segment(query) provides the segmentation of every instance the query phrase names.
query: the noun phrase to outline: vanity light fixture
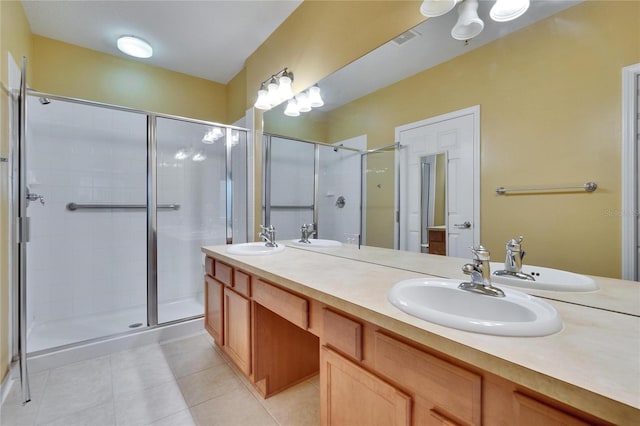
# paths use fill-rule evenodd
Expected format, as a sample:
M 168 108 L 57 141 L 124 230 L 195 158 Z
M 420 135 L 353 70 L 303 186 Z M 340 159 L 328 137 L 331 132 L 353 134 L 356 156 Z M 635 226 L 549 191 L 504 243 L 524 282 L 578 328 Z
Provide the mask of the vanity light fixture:
M 484 22 L 479 17 L 477 12 L 478 6 L 478 0 L 465 0 L 458 8 L 459 18 L 451 31 L 451 35 L 454 39 L 463 41 L 471 39 L 480 34 L 484 27 Z
M 496 2 L 490 11 L 490 17 L 497 22 L 505 22 L 513 20 L 524 14 L 528 9 L 530 5 L 530 0 L 497 0 Z
M 292 98 L 293 96 L 292 86 L 293 80 L 293 73 L 291 72 L 285 67 L 262 82 L 258 91 L 258 97 L 253 107 L 263 110 L 268 110 L 284 101 Z
M 295 99 L 291 99 L 289 100 L 288 101 L 287 106 L 284 112 L 285 115 L 293 117 L 296 117 L 300 115 L 300 111 L 296 101 Z
M 480 34 L 484 27 L 484 23 L 477 14 L 478 4 L 478 0 L 424 0 L 420 7 L 421 14 L 430 18 L 445 15 L 459 4 L 458 9 L 459 19 L 452 29 L 451 34 L 454 39 L 461 40 L 468 40 Z M 528 9 L 530 5 L 530 0 L 497 0 L 490 11 L 490 15 L 491 19 L 497 22 L 505 22 L 513 20 L 523 15 Z
M 308 89 L 309 94 L 309 98 L 311 106 L 315 108 L 320 107 L 324 105 L 324 102 L 322 98 L 320 93 L 320 89 L 317 84 Z
M 150 44 L 146 41 L 138 37 L 131 35 L 124 35 L 119 37 L 117 41 L 117 48 L 124 53 L 131 56 L 138 58 L 150 58 L 153 54 L 153 49 Z
M 309 95 L 305 92 L 301 92 L 295 97 L 299 111 L 300 112 L 307 112 L 311 110 L 312 109 Z

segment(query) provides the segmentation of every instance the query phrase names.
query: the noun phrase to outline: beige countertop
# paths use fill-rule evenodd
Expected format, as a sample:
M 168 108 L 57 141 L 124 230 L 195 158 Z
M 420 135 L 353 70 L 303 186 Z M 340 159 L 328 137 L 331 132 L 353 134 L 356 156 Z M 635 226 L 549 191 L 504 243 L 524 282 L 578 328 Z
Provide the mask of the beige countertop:
M 397 281 L 429 275 L 411 270 L 412 261 L 409 253 L 383 249 L 371 249 L 369 253 L 353 248 L 344 248 L 356 252 L 350 257 L 332 256 L 305 249 L 286 248 L 281 254 L 263 256 L 241 256 L 228 254 L 225 246 L 203 247 L 203 252 L 212 255 L 232 265 L 358 317 L 448 355 L 604 419 L 620 424 L 632 424 L 640 421 L 640 317 L 551 300 L 547 300 L 559 311 L 564 323 L 563 330 L 553 335 L 544 337 L 501 337 L 467 332 L 442 326 L 413 317 L 397 309 L 387 301 L 387 292 Z M 443 256 L 429 256 L 433 275 L 449 277 L 452 259 Z M 406 268 L 384 266 L 371 261 L 374 255 L 388 259 L 394 257 L 398 263 L 406 262 Z

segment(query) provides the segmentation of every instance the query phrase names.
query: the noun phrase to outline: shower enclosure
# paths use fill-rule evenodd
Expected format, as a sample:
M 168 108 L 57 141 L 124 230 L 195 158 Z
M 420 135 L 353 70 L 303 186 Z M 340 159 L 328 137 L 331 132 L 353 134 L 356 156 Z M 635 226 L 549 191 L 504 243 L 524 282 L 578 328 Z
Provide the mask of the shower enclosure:
M 27 199 L 26 214 L 30 219 L 26 258 L 22 265 L 26 282 L 26 351 L 32 353 L 113 335 L 202 316 L 204 312 L 202 276 L 204 259 L 200 246 L 247 241 L 247 130 L 236 127 L 106 105 L 28 91 L 26 102 L 24 152 L 20 164 L 23 180 L 16 193 Z
M 299 239 L 301 234 L 300 228 L 304 224 L 315 224 L 317 233 L 314 237 L 318 238 L 344 241 L 349 236 L 358 235 L 360 231 L 360 151 L 366 148 L 366 138 L 362 137 L 350 139 L 337 144 L 329 145 L 265 133 L 263 142 L 264 152 L 264 189 L 264 223 L 276 227 L 278 240 Z

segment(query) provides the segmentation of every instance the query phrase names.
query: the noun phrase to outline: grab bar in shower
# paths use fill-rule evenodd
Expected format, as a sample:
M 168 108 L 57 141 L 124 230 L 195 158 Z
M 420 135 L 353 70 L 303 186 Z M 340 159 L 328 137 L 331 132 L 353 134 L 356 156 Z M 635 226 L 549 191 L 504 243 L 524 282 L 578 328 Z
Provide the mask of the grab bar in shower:
M 503 195 L 509 192 L 547 192 L 552 191 L 575 190 L 582 190 L 586 192 L 594 192 L 598 187 L 595 182 L 588 182 L 583 185 L 579 186 L 571 186 L 549 187 L 523 188 L 508 188 L 500 187 L 495 190 L 498 195 Z
M 83 204 L 71 202 L 66 205 L 66 209 L 70 211 L 74 211 L 84 209 L 98 210 L 101 209 L 127 209 L 146 210 L 147 206 L 146 204 L 116 204 L 118 203 L 110 204 Z M 158 204 L 156 209 L 164 209 L 179 210 L 181 205 L 175 203 L 168 204 Z

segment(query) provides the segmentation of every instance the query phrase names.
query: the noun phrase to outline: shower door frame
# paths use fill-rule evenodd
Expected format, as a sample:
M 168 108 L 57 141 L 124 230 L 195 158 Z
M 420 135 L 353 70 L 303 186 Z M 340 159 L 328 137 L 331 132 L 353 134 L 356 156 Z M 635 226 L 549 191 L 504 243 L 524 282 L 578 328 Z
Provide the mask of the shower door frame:
M 26 322 L 13 321 L 13 334 L 19 336 L 25 332 L 24 342 L 20 342 L 20 355 L 25 357 L 29 355 L 38 355 L 89 343 L 97 342 L 117 336 L 131 335 L 158 327 L 163 327 L 203 317 L 203 314 L 158 324 L 157 220 L 157 118 L 163 118 L 225 129 L 228 142 L 232 130 L 246 132 L 247 151 L 250 149 L 250 129 L 241 127 L 162 113 L 152 112 L 104 103 L 47 93 L 29 89 L 25 87 L 25 96 L 19 98 L 20 124 L 17 147 L 26 147 L 27 129 L 27 97 L 39 97 L 89 106 L 145 115 L 147 119 L 147 132 L 146 136 L 147 156 L 146 178 L 147 184 L 146 204 L 147 222 L 147 327 L 84 340 L 39 351 L 32 353 L 28 353 L 26 342 Z M 229 244 L 233 243 L 233 205 L 233 184 L 231 168 L 232 143 L 227 143 L 225 147 L 225 176 L 226 180 L 225 201 L 225 242 Z M 28 221 L 18 210 L 19 204 L 26 198 L 26 178 L 14 180 L 13 191 L 17 196 L 12 199 L 12 211 L 16 212 L 13 227 L 21 231 L 16 234 L 28 238 L 28 227 L 20 226 L 21 221 Z M 12 285 L 18 290 L 23 284 L 25 289 L 18 298 L 16 305 L 20 316 L 24 315 L 26 320 L 26 264 L 15 265 L 18 269 Z M 15 162 L 19 174 L 26 171 L 26 160 L 20 156 L 20 151 L 11 159 Z M 18 244 L 12 244 L 12 251 L 17 256 L 19 252 Z M 245 226 L 248 234 L 248 211 Z M 19 320 L 17 311 L 14 315 Z M 26 361 L 24 366 L 26 378 Z
M 263 166 L 263 183 L 262 187 L 263 195 L 263 224 L 268 227 L 271 223 L 271 170 L 272 138 L 277 138 L 284 139 L 288 141 L 305 143 L 314 145 L 314 167 L 313 190 L 313 221 L 316 233 L 314 238 L 320 238 L 318 219 L 319 177 L 320 171 L 320 146 L 334 149 L 335 150 L 339 149 L 361 153 L 359 149 L 321 142 L 302 139 L 278 134 L 263 132 L 264 153 Z

